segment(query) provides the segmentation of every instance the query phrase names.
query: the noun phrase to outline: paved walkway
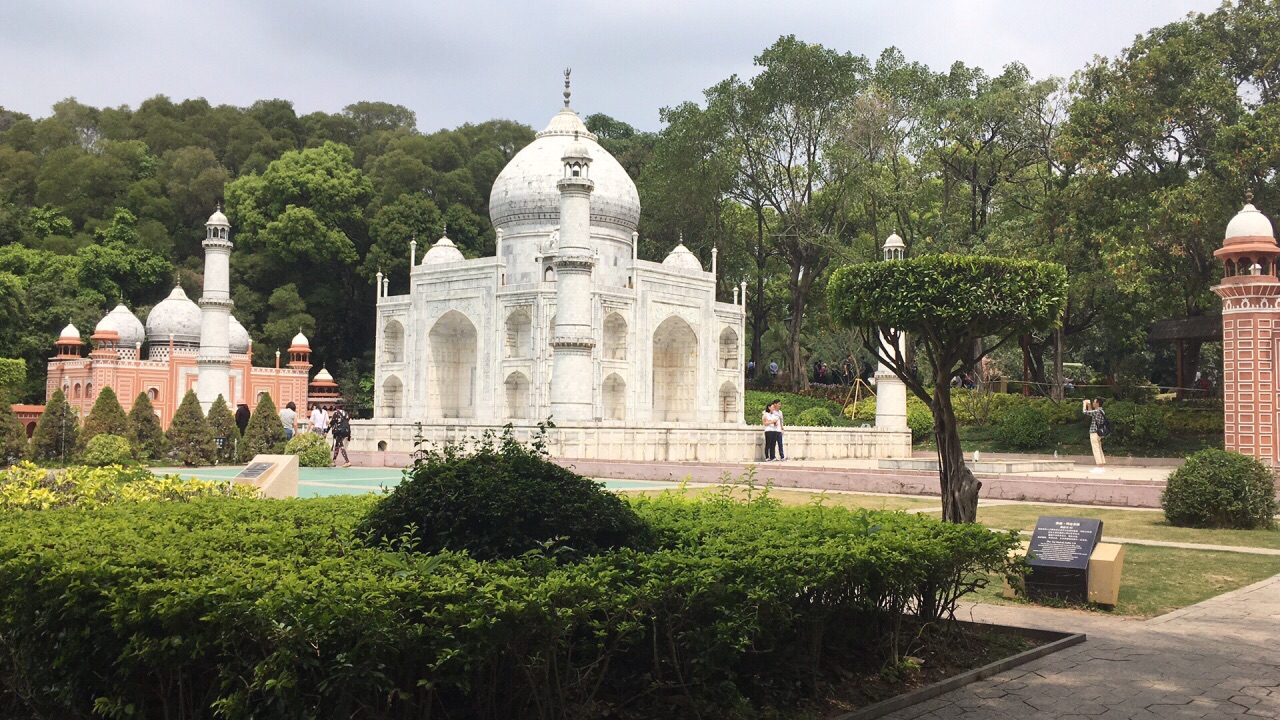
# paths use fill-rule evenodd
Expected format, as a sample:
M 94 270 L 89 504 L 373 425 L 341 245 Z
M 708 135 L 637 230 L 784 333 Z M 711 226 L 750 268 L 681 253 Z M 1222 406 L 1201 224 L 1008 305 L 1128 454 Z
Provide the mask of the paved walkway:
M 980 604 L 966 605 L 960 616 L 978 621 L 1086 632 L 1088 641 L 888 716 L 893 720 L 1021 720 L 1029 718 L 1131 720 L 1182 718 L 1280 718 L 1280 580 L 1278 576 L 1148 621 L 1128 620 L 1090 613 Z

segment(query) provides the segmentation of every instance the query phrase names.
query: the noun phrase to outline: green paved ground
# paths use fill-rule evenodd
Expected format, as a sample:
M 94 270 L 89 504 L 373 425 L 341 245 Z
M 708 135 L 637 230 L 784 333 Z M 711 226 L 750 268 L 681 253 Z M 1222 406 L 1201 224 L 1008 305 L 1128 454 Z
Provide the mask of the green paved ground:
M 401 471 L 393 468 L 299 468 L 298 497 L 314 497 L 375 492 L 394 487 L 401 480 Z M 170 473 L 207 480 L 229 480 L 242 470 L 244 466 L 227 466 L 194 469 L 184 468 L 155 469 L 157 473 Z M 600 480 L 608 490 L 646 490 L 676 487 L 674 483 L 632 480 Z

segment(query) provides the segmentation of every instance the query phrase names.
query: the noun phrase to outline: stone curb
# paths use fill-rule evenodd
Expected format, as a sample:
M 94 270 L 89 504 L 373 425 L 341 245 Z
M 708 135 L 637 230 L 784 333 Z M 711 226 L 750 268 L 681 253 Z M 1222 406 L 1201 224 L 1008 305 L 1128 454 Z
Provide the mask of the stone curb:
M 962 626 L 992 630 L 1034 638 L 1058 638 L 1046 644 L 957 675 L 911 692 L 882 701 L 851 712 L 835 716 L 827 720 L 873 720 L 897 711 L 932 699 L 963 686 L 979 681 L 1018 666 L 1082 643 L 1087 639 L 1085 633 L 1066 633 L 1011 626 L 973 623 L 958 621 Z
M 1195 604 L 1184 607 L 1142 622 L 1147 625 L 1160 625 L 1203 610 L 1206 604 L 1225 600 L 1254 592 L 1272 584 L 1280 583 L 1280 573 L 1273 576 L 1235 590 L 1212 597 Z

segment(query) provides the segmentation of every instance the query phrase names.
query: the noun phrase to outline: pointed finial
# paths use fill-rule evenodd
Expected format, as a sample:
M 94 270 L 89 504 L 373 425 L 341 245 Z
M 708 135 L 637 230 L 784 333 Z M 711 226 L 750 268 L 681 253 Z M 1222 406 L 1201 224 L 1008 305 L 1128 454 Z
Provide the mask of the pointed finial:
M 443 236 L 447 238 L 447 222 L 443 224 Z
M 1247 190 L 1245 195 L 1246 203 L 1252 204 L 1253 198 L 1253 194 L 1252 190 Z
M 683 245 L 683 231 L 681 230 L 678 235 L 678 244 Z
M 219 201 L 216 206 L 218 212 L 222 212 L 223 210 L 223 202 Z
M 566 68 L 564 71 L 564 89 L 563 93 L 564 99 L 564 105 L 567 109 L 570 105 L 570 98 L 571 94 L 570 87 L 570 82 L 571 68 Z

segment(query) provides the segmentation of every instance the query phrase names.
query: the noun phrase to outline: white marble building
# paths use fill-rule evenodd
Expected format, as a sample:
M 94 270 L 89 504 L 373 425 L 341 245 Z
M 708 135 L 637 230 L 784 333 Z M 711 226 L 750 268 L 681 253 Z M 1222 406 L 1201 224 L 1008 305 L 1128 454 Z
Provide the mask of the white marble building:
M 733 302 L 716 302 L 714 267 L 709 271 L 681 244 L 661 263 L 638 260 L 635 253 L 640 206 L 636 187 L 619 163 L 596 140 L 567 103 L 530 145 L 519 152 L 494 181 L 489 213 L 498 236 L 497 256 L 467 260 L 447 237 L 442 237 L 412 267 L 407 294 L 379 296 L 375 404 L 375 418 L 412 420 L 535 420 L 552 417 L 557 421 L 742 423 L 744 313 L 738 291 Z
M 564 106 L 494 181 L 488 209 L 496 232 L 496 256 L 467 260 L 446 234 L 418 260 L 413 245 L 407 293 L 391 294 L 392 278 L 378 278 L 374 420 L 355 423 L 352 450 L 395 454 L 373 460 L 395 464 L 404 460 L 415 436 L 438 441 L 509 423 L 526 427 L 549 417 L 560 427 L 551 449 L 573 457 L 693 459 L 707 454 L 688 445 L 713 445 L 719 459 L 755 457 L 758 433 L 743 421 L 745 286 L 733 289 L 731 302 L 717 301 L 715 252 L 708 269 L 681 243 L 660 263 L 641 260 L 636 255 L 640 206 L 637 189 L 621 165 L 596 140 L 570 105 L 566 74 Z M 847 429 L 836 442 L 847 443 Z

